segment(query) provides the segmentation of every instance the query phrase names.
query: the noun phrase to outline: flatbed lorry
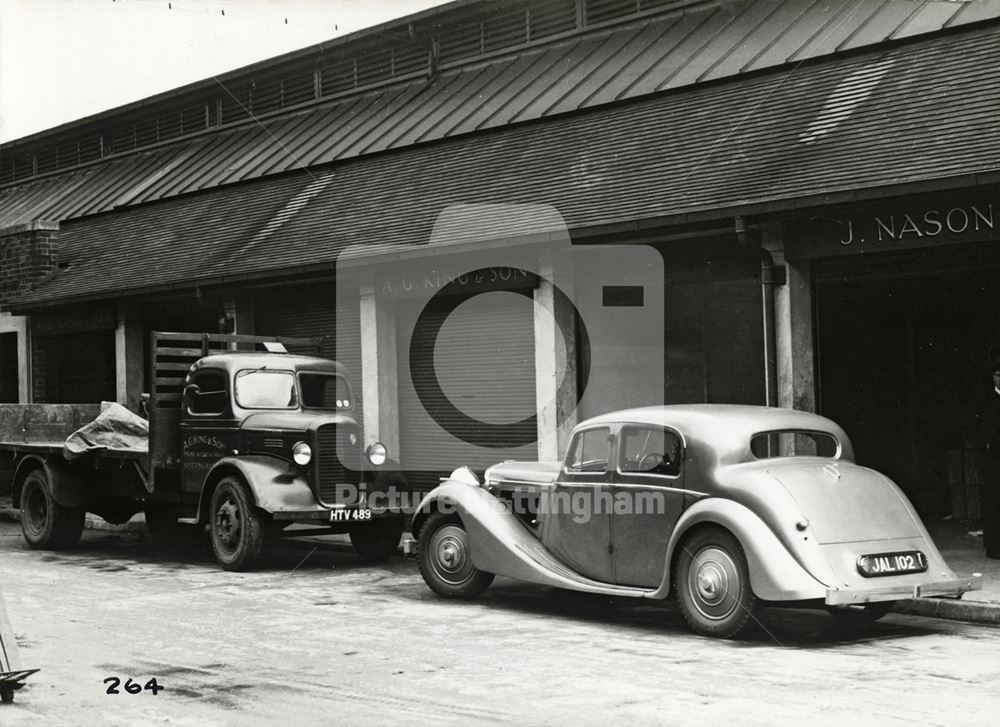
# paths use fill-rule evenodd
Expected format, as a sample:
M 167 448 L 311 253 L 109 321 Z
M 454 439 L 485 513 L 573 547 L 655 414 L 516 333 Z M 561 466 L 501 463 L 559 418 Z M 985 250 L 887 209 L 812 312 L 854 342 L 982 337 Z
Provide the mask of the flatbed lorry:
M 189 531 L 209 528 L 215 557 L 224 570 L 252 570 L 269 538 L 285 535 L 347 533 L 358 555 L 372 562 L 387 559 L 397 548 L 405 524 L 400 495 L 407 491 L 406 481 L 378 441 L 365 446 L 353 392 L 344 366 L 324 358 L 286 353 L 284 346 L 319 345 L 312 339 L 284 339 L 236 334 L 151 333 L 147 439 L 111 436 L 110 445 L 95 444 L 67 459 L 67 438 L 102 415 L 100 404 L 37 404 L 0 406 L 0 471 L 7 476 L 14 503 L 20 505 L 22 533 L 30 546 L 40 549 L 66 549 L 78 543 L 88 511 L 112 523 L 122 523 L 142 511 L 154 541 L 177 542 Z M 297 522 L 315 527 L 286 529 Z

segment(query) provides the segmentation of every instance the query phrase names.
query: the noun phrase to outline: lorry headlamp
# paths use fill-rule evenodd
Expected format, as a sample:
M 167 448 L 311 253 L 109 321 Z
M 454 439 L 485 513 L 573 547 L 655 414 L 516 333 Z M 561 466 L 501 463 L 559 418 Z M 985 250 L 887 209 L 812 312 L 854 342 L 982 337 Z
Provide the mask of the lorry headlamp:
M 376 466 L 382 465 L 387 460 L 387 452 L 385 447 L 381 442 L 376 442 L 367 447 L 366 454 L 371 463 Z
M 293 445 L 292 450 L 292 457 L 294 462 L 300 466 L 305 466 L 310 463 L 312 456 L 312 451 L 310 446 L 306 442 L 300 441 Z

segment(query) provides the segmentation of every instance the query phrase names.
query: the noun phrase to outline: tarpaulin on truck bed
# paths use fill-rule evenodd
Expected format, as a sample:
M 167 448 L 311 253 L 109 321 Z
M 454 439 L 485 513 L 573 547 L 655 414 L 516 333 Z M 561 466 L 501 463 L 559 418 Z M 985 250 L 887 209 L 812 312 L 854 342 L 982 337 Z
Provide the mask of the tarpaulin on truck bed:
M 149 426 L 146 420 L 117 403 L 110 403 L 96 419 L 77 430 L 66 439 L 63 446 L 64 457 L 70 461 L 88 453 L 99 450 L 111 450 L 144 454 L 148 453 Z

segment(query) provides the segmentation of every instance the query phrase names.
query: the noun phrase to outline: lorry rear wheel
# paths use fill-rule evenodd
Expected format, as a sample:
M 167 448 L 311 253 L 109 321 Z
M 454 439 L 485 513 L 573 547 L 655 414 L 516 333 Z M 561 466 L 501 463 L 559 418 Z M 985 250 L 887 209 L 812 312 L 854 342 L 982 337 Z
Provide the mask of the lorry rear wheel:
M 379 518 L 371 522 L 354 526 L 349 532 L 352 545 L 356 553 L 364 560 L 371 562 L 381 562 L 386 560 L 396 552 L 404 527 L 404 519 L 397 517 Z
M 471 599 L 483 592 L 493 581 L 495 574 L 480 570 L 474 566 L 470 552 L 468 534 L 459 518 L 453 515 L 438 512 L 430 515 L 420 530 L 418 545 L 418 564 L 421 575 L 429 587 L 439 595 L 450 598 Z
M 34 549 L 59 549 L 72 547 L 79 541 L 85 521 L 85 510 L 81 508 L 70 508 L 60 505 L 52 495 L 46 472 L 41 469 L 36 469 L 28 474 L 22 487 L 20 500 L 22 533 L 27 543 Z
M 225 477 L 218 484 L 212 495 L 210 511 L 211 517 L 211 540 L 216 559 L 224 569 L 232 571 L 244 571 L 252 569 L 262 550 L 266 529 L 265 515 L 253 504 L 242 481 L 235 477 Z

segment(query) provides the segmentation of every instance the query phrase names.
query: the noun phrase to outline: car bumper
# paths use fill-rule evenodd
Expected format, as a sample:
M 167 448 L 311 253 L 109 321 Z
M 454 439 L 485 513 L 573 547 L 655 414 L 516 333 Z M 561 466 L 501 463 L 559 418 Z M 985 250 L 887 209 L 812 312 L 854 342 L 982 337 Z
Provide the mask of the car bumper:
M 898 600 L 908 598 L 916 598 L 942 596 L 959 597 L 966 592 L 982 589 L 982 574 L 976 573 L 969 577 L 906 585 L 892 585 L 870 588 L 846 589 L 827 589 L 825 603 L 832 606 L 847 606 L 874 602 Z

